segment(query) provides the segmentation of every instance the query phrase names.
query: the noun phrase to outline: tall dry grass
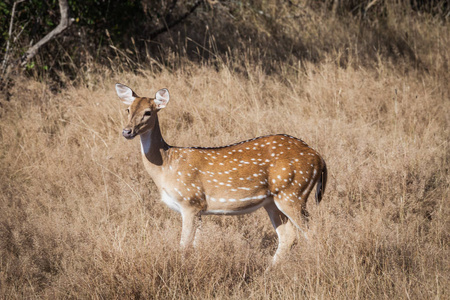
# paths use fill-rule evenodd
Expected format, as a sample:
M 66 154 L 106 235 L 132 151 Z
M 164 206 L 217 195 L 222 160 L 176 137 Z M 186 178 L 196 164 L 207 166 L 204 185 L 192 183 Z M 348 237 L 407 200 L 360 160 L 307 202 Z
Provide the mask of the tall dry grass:
M 345 57 L 355 63 L 342 65 L 340 52 L 324 53 L 321 62 L 280 63 L 278 72 L 268 73 L 263 63 L 256 64 L 244 58 L 208 65 L 194 65 L 179 59 L 177 68 L 142 69 L 139 73 L 115 72 L 98 67 L 97 72 L 85 72 L 80 86 L 72 86 L 67 79 L 67 88 L 55 93 L 43 78 L 33 79 L 21 77 L 9 91 L 10 101 L 0 100 L 0 293 L 3 298 L 235 298 L 259 298 L 384 299 L 388 298 L 449 299 L 450 270 L 449 233 L 449 121 L 450 111 L 448 66 L 450 41 L 449 30 L 431 20 L 417 25 L 417 55 L 428 67 L 406 67 L 407 61 L 399 62 L 379 51 L 375 66 L 356 61 L 356 48 Z M 323 201 L 317 207 L 311 200 L 308 206 L 311 217 L 307 240 L 301 237 L 283 266 L 265 273 L 276 247 L 276 235 L 264 210 L 238 217 L 203 217 L 203 231 L 196 250 L 185 255 L 179 251 L 181 217 L 161 203 L 155 187 L 143 168 L 138 140 L 127 141 L 120 135 L 126 121 L 124 108 L 113 90 L 116 82 L 125 83 L 141 95 L 152 96 L 159 88 L 168 87 L 172 102 L 159 114 L 163 134 L 169 144 L 183 146 L 214 146 L 227 144 L 264 134 L 285 133 L 302 138 L 324 156 L 329 170 L 329 181 Z
M 209 67 L 190 67 L 174 72 L 148 73 L 146 77 L 127 74 L 99 77 L 95 88 L 72 87 L 57 94 L 50 93 L 45 84 L 28 79 L 16 85 L 12 100 L 1 105 L 1 165 L 0 290 L 3 297 L 150 298 L 404 298 L 427 299 L 448 297 L 449 276 L 449 179 L 448 174 L 449 98 L 448 87 L 426 75 L 414 73 L 400 75 L 391 70 L 341 69 L 332 62 L 319 65 L 306 65 L 302 73 L 288 78 L 287 83 L 266 75 L 257 67 L 248 67 L 248 78 L 235 73 L 225 66 L 218 71 Z M 171 90 L 171 103 L 160 115 L 164 137 L 171 145 L 221 145 L 264 134 L 286 133 L 301 137 L 323 154 L 329 167 L 330 179 L 325 197 L 320 206 L 310 205 L 309 241 L 300 238 L 283 267 L 264 273 L 276 246 L 276 236 L 264 211 L 240 217 L 205 217 L 199 247 L 185 259 L 177 248 L 181 226 L 180 217 L 162 204 L 152 183 L 142 166 L 138 141 L 127 141 L 119 135 L 125 122 L 124 108 L 114 93 L 114 82 L 126 83 L 142 95 L 150 95 L 163 86 Z

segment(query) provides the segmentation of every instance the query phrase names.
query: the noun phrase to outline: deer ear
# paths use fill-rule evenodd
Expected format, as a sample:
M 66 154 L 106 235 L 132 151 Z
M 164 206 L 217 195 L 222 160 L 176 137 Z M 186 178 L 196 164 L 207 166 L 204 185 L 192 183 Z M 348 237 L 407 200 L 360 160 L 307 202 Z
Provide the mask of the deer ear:
M 165 107 L 169 101 L 169 91 L 166 89 L 160 89 L 156 94 L 154 101 L 156 104 L 158 109 L 161 109 Z
M 122 102 L 128 105 L 132 105 L 131 104 L 135 99 L 137 96 L 130 88 L 122 84 L 118 83 L 115 86 L 117 94 L 122 100 Z

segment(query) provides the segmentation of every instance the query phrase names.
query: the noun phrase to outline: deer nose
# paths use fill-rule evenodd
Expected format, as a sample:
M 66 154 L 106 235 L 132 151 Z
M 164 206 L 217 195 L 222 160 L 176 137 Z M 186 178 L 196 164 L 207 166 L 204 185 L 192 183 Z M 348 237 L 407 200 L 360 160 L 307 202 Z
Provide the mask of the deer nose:
M 126 128 L 124 129 L 123 130 L 122 134 L 125 138 L 130 139 L 134 137 L 134 135 L 132 133 L 132 129 Z

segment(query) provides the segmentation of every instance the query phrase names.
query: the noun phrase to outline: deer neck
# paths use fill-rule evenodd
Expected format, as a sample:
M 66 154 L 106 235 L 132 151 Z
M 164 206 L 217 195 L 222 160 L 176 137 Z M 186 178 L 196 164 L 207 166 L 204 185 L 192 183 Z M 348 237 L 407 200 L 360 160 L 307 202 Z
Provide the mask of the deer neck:
M 140 135 L 141 141 L 141 149 L 143 156 L 144 161 L 150 169 L 159 169 L 163 165 L 165 158 L 165 152 L 169 149 L 169 145 L 165 142 L 162 136 L 159 124 L 158 118 L 156 115 L 155 125 L 152 129 Z

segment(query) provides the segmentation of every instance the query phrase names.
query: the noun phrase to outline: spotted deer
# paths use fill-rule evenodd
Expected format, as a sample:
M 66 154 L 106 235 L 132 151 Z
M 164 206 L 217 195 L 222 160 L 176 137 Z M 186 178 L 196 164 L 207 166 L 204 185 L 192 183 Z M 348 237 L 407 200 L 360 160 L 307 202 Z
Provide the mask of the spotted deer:
M 296 228 L 302 231 L 301 226 L 306 215 L 306 204 L 309 194 L 317 182 L 316 203 L 320 202 L 324 193 L 327 179 L 327 170 L 325 162 L 318 153 L 301 140 L 292 136 L 280 134 L 264 136 L 221 147 L 181 147 L 171 146 L 165 142 L 162 136 L 157 113 L 169 103 L 169 93 L 167 89 L 157 91 L 155 98 L 140 97 L 128 87 L 122 84 L 115 84 L 117 94 L 128 107 L 128 124 L 123 130 L 123 136 L 127 139 L 132 139 L 139 134 L 144 165 L 157 187 L 164 203 L 170 208 L 180 213 L 182 217 L 181 247 L 186 248 L 192 244 L 202 215 L 236 215 L 250 213 L 262 207 L 266 210 L 278 235 L 278 247 L 273 258 L 274 264 L 286 255 L 297 237 Z

